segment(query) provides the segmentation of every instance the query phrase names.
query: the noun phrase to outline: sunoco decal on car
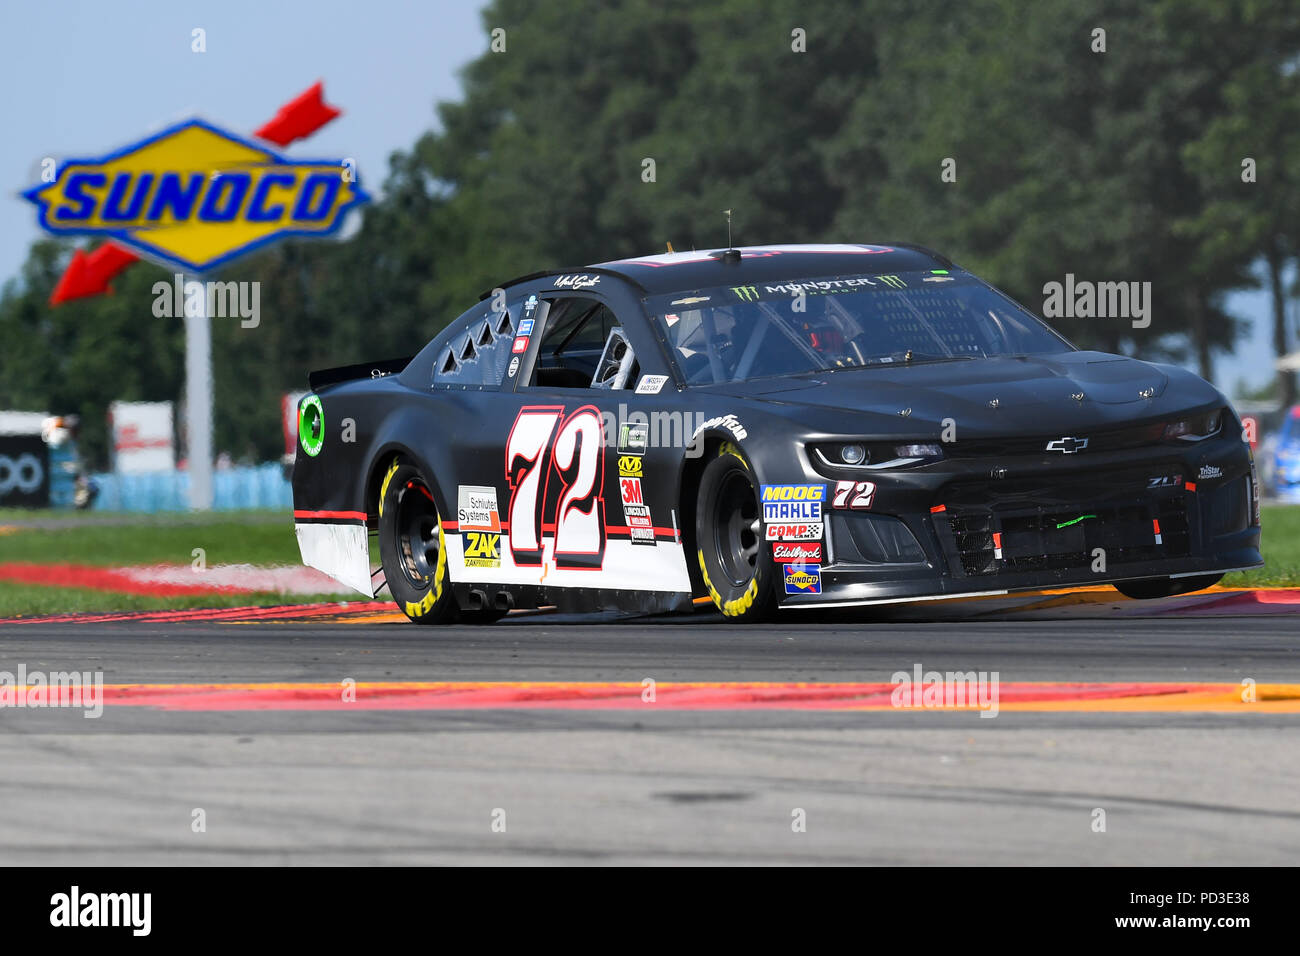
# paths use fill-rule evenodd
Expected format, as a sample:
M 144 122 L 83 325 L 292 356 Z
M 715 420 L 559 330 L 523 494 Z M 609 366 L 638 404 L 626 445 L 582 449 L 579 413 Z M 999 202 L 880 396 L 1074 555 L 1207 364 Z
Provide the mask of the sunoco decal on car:
M 784 565 L 783 570 L 785 594 L 821 594 L 820 565 L 811 564 L 806 566 L 792 565 Z
M 822 505 L 825 495 L 825 485 L 762 485 L 761 496 L 764 522 L 822 521 Z

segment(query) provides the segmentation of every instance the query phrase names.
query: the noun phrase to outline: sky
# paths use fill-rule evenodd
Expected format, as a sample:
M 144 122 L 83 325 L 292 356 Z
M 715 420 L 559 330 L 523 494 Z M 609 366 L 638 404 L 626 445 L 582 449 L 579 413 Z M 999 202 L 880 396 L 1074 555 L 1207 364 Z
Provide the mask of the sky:
M 35 207 L 19 196 L 39 179 L 40 159 L 102 155 L 179 119 L 198 114 L 235 132 L 250 133 L 271 117 L 279 106 L 318 80 L 324 80 L 326 101 L 344 110 L 341 117 L 286 151 L 290 157 L 355 157 L 366 191 L 378 193 L 392 152 L 407 148 L 436 123 L 434 103 L 460 98 L 459 69 L 488 49 L 489 35 L 480 18 L 481 3 L 440 0 L 221 0 L 115 0 L 107 3 L 64 0 L 5 0 L 5 29 L 0 34 L 0 123 L 5 147 L 0 152 L 0 282 L 18 273 L 30 242 L 39 237 Z M 1262 290 L 1232 294 L 1227 301 L 1228 312 L 1252 324 L 1233 356 L 1216 355 L 1216 383 L 1231 396 L 1239 379 L 1260 386 L 1272 376 L 1270 300 Z M 192 30 L 206 30 L 206 53 L 192 52 Z M 842 237 L 844 241 L 871 241 L 873 237 Z

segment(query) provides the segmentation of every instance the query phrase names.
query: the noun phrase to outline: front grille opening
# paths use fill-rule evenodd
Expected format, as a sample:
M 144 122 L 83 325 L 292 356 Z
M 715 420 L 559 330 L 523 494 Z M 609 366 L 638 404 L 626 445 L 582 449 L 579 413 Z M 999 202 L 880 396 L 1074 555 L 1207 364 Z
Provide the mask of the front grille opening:
M 1134 503 L 1009 509 L 960 507 L 948 506 L 947 514 L 961 569 L 967 576 L 1028 572 L 1090 569 L 1098 549 L 1103 549 L 1107 566 L 1184 557 L 1190 553 L 1191 538 L 1186 496 L 1179 494 Z

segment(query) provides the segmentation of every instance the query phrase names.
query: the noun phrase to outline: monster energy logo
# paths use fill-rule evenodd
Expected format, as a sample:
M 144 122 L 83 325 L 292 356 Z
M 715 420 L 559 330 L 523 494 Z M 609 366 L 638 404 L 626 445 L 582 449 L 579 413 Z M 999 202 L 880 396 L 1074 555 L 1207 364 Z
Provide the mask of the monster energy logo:
M 890 288 L 902 289 L 907 287 L 905 283 L 898 275 L 881 275 L 876 277 Z
M 731 291 L 742 301 L 751 302 L 759 301 L 760 296 L 756 286 L 745 286 L 741 287 L 732 287 Z

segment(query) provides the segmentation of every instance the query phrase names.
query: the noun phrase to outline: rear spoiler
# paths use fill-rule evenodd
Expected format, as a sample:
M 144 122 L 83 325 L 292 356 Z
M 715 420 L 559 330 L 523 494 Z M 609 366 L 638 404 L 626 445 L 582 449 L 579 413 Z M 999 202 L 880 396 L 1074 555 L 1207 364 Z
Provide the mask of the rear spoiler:
M 357 364 L 309 372 L 309 384 L 313 391 L 327 386 L 364 378 L 379 378 L 400 372 L 411 362 L 414 356 Z

